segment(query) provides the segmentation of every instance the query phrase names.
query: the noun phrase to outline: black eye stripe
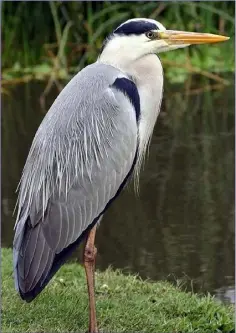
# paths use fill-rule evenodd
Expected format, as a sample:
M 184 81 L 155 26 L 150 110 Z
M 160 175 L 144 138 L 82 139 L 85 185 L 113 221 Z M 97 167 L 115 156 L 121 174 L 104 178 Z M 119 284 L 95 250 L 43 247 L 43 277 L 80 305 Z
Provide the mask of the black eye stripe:
M 114 31 L 115 34 L 126 35 L 131 35 L 133 34 L 140 35 L 147 32 L 151 30 L 159 30 L 158 26 L 154 23 L 152 23 L 148 21 L 133 21 L 126 23 L 119 27 Z

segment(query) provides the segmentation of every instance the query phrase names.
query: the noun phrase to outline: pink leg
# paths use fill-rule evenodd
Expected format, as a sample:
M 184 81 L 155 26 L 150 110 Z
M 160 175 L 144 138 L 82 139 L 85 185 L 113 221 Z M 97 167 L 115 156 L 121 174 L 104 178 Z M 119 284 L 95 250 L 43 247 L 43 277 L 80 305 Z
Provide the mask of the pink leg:
M 96 224 L 90 231 L 88 235 L 84 251 L 84 264 L 86 273 L 88 290 L 89 298 L 89 333 L 98 333 L 98 329 L 96 317 L 95 299 L 94 290 L 94 281 L 95 261 L 97 250 L 94 244 L 95 240 L 96 228 Z

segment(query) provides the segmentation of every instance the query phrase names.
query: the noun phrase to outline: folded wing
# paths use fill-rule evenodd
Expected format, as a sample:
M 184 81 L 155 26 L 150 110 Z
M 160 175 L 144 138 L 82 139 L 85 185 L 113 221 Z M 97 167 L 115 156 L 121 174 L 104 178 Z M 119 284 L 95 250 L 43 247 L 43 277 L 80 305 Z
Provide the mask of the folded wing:
M 16 286 L 22 298 L 30 302 L 45 286 L 58 269 L 79 243 L 85 234 L 96 222 L 106 209 L 125 183 L 134 166 L 137 150 L 137 122 L 135 108 L 130 99 L 121 89 L 116 89 L 114 82 L 121 73 L 110 66 L 96 64 L 88 67 L 75 76 L 60 94 L 44 119 L 36 134 L 26 163 L 21 181 L 19 200 L 19 211 L 14 241 L 14 262 Z

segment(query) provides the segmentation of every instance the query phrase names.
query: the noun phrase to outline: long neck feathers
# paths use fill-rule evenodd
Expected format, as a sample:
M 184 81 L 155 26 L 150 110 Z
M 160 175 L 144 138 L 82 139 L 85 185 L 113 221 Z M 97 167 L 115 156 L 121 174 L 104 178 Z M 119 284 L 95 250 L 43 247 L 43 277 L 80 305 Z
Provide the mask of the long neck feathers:
M 150 54 L 143 57 L 135 61 L 130 67 L 128 74 L 132 76 L 133 79 L 137 86 L 139 93 L 140 97 L 141 111 L 141 115 L 139 125 L 139 152 L 138 161 L 136 167 L 136 174 L 138 175 L 143 159 L 144 161 L 145 154 L 148 148 L 157 118 L 160 111 L 161 104 L 162 100 L 163 90 L 163 71 L 161 63 L 158 57 L 154 54 Z
M 113 66 L 118 68 L 123 72 L 132 78 L 136 85 L 140 96 L 141 115 L 138 127 L 139 133 L 139 153 L 135 171 L 136 176 L 138 176 L 142 162 L 143 161 L 150 142 L 156 120 L 160 111 L 163 91 L 163 69 L 159 58 L 153 54 L 148 54 L 133 60 L 131 56 L 125 57 L 118 54 L 108 57 L 106 55 L 97 61 L 108 63 Z

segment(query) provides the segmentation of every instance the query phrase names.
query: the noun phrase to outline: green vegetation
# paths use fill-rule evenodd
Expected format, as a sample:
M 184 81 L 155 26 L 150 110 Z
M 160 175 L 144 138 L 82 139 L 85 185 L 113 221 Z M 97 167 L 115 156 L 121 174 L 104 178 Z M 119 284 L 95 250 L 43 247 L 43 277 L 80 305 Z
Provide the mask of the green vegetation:
M 199 267 L 207 267 L 202 275 L 206 290 L 210 290 L 209 285 L 213 285 L 220 266 L 229 275 L 234 260 L 230 245 L 233 244 L 233 189 L 231 185 L 233 181 L 234 136 L 233 90 L 225 85 L 234 81 L 226 73 L 234 73 L 234 2 L 221 1 L 209 2 L 83 2 L 76 1 L 64 2 L 14 2 L 7 1 L 2 4 L 2 38 L 3 42 L 2 67 L 3 90 L 7 85 L 38 79 L 57 83 L 61 80 L 67 80 L 79 70 L 96 59 L 105 36 L 122 21 L 132 17 L 149 17 L 159 20 L 169 29 L 210 32 L 230 36 L 230 41 L 221 44 L 197 46 L 160 55 L 167 77 L 171 83 L 185 82 L 181 86 L 165 83 L 162 119 L 157 128 L 158 133 L 163 131 L 163 138 L 154 136 L 149 166 L 159 162 L 159 170 L 146 167 L 147 177 L 143 177 L 143 198 L 150 197 L 150 186 L 157 186 L 157 195 L 153 197 L 153 206 L 160 222 L 160 232 L 165 220 L 171 221 L 163 230 L 163 244 L 157 245 L 159 256 L 163 256 L 162 247 L 167 250 L 164 254 L 168 271 L 173 272 L 179 262 L 183 262 L 182 271 L 191 270 L 193 259 L 189 252 L 198 252 Z M 233 307 L 220 304 L 210 296 L 202 296 L 185 292 L 182 286 L 174 286 L 167 282 L 150 282 L 109 269 L 104 272 L 96 272 L 96 293 L 98 318 L 101 331 L 126 332 L 130 331 L 155 332 L 185 332 L 234 333 Z M 88 302 L 84 271 L 80 265 L 73 263 L 64 266 L 45 290 L 33 303 L 27 304 L 21 301 L 14 290 L 12 271 L 12 254 L 10 249 L 2 249 L 2 332 L 77 332 L 86 330 L 88 321 Z M 34 134 L 42 115 L 37 110 L 39 92 L 32 83 L 12 90 L 13 99 L 6 97 L 4 106 L 3 129 L 3 149 L 7 160 L 15 160 L 10 165 L 5 163 L 5 197 L 10 198 L 14 192 L 23 161 L 22 154 L 24 145 L 30 145 L 29 130 Z M 140 204 L 140 210 L 135 220 L 130 219 L 128 228 L 134 232 L 138 217 L 142 220 L 139 224 L 139 235 L 142 247 L 152 252 L 156 236 L 152 229 L 142 228 L 143 220 L 152 220 L 151 210 Z M 178 234 L 186 235 L 185 228 L 194 229 L 190 247 L 179 240 Z M 132 251 L 129 260 L 133 263 L 144 255 L 140 246 L 136 251 Z M 142 257 L 151 273 L 154 262 L 147 257 Z M 185 173 L 185 177 L 176 177 L 176 164 Z M 187 210 L 195 212 L 192 220 L 182 208 L 184 201 Z M 6 230 L 12 221 L 7 213 L 4 217 Z M 223 250 L 229 261 L 223 262 L 219 248 Z M 114 216 L 118 216 L 117 207 L 112 207 Z M 188 73 L 199 73 L 194 78 Z M 148 189 L 145 197 L 145 182 Z M 122 221 L 117 228 L 123 228 Z M 154 176 L 158 181 L 153 185 Z M 128 200 L 125 196 L 119 200 Z M 39 86 L 42 91 L 44 83 Z M 213 88 L 220 91 L 211 92 Z
M 2 85 L 28 81 L 34 78 L 39 79 L 68 79 L 79 70 L 96 59 L 103 40 L 107 34 L 111 32 L 113 28 L 125 20 L 132 17 L 147 17 L 157 19 L 170 29 L 208 32 L 227 35 L 231 37 L 230 41 L 220 44 L 208 46 L 204 45 L 171 52 L 161 55 L 168 79 L 174 82 L 184 82 L 188 73 L 199 73 L 209 78 L 209 71 L 217 74 L 212 79 L 225 83 L 219 76 L 220 72 L 234 72 L 234 2 L 219 1 L 211 2 L 120 2 L 65 2 L 61 1 L 55 2 L 17 2 L 13 1 L 2 3 L 2 34 L 3 46 L 2 65 L 3 69 L 2 76 Z
M 96 273 L 96 288 L 97 312 L 100 330 L 104 332 L 168 332 L 185 332 L 234 333 L 233 307 L 220 304 L 210 296 L 200 296 L 182 291 L 179 286 L 175 287 L 167 282 L 157 282 L 143 281 L 135 276 L 125 276 L 120 272 L 109 269 L 104 272 Z M 75 263 L 65 265 L 57 274 L 45 291 L 33 302 L 28 304 L 21 301 L 14 290 L 12 271 L 12 251 L 8 249 L 2 249 L 2 332 L 77 332 L 86 330 L 88 321 L 88 309 L 87 292 L 83 267 Z

